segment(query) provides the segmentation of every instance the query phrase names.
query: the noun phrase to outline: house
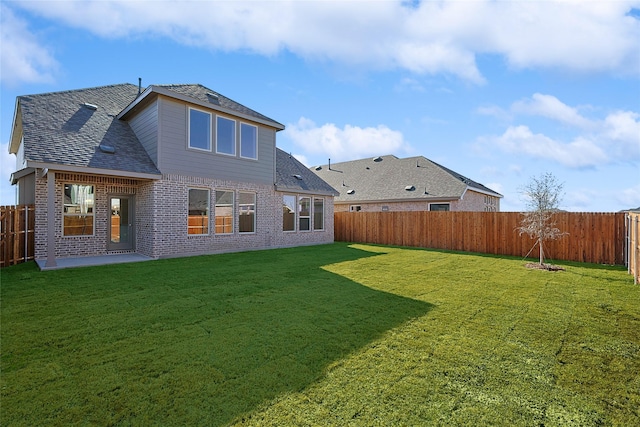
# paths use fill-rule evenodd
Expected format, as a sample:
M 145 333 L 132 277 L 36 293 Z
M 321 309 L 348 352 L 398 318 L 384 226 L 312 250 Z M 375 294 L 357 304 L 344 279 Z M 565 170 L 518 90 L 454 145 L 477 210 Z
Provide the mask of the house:
M 405 158 L 401 158 L 391 155 L 377 157 L 324 165 L 310 168 L 313 172 L 340 192 L 339 196 L 334 199 L 334 208 L 336 212 L 353 211 L 499 211 L 502 195 L 477 182 L 421 156 Z
M 107 86 L 17 97 L 9 150 L 16 155 L 17 167 L 10 180 L 17 186 L 17 203 L 35 205 L 35 258 L 42 267 L 55 268 L 57 259 L 133 252 L 156 258 L 325 243 L 333 242 L 333 199 L 338 193 L 301 163 L 276 147 L 276 132 L 285 129 L 283 125 L 201 85 L 154 85 L 142 90 L 141 85 L 118 84 Z

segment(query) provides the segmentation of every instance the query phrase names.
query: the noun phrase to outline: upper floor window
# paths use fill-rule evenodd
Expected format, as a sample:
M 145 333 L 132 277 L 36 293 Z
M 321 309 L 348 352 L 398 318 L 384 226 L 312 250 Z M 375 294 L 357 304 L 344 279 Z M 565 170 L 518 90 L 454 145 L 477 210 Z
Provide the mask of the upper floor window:
M 218 115 L 216 123 L 216 152 L 231 155 L 236 155 L 236 121 L 219 116 Z
M 197 149 L 211 151 L 211 116 L 209 113 L 199 110 L 189 108 L 189 124 L 188 129 L 189 133 L 188 138 L 189 148 L 193 148 Z
M 95 199 L 94 186 L 90 185 L 70 184 L 64 184 L 63 217 L 63 236 L 72 236 L 93 235 L 94 231 L 95 205 Z
M 257 159 L 257 127 L 247 124 L 241 122 L 240 131 L 240 156 L 244 158 Z

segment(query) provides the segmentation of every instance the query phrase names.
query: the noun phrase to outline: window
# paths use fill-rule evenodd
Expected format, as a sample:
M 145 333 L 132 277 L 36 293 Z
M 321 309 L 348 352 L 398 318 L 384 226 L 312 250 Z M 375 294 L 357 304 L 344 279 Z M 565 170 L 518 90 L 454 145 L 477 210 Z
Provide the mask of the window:
M 299 200 L 298 210 L 299 226 L 299 231 L 310 231 L 310 211 L 311 205 L 310 207 L 311 202 L 310 197 L 300 197 Z
M 211 151 L 211 115 L 206 112 L 190 108 L 189 111 L 189 132 L 188 139 L 190 148 Z
M 189 189 L 188 201 L 189 205 L 188 210 L 188 234 L 196 234 L 205 235 L 209 233 L 209 190 L 205 189 Z
M 239 233 L 251 233 L 255 232 L 255 222 L 256 194 L 248 192 L 239 192 Z
M 235 156 L 236 152 L 235 123 L 237 123 L 233 120 L 218 116 L 216 124 L 216 152 Z
M 93 235 L 94 231 L 95 203 L 95 199 L 94 186 L 90 185 L 68 184 L 64 184 L 63 217 L 63 236 L 78 236 Z
M 240 156 L 244 158 L 257 159 L 257 127 L 247 124 L 241 122 L 240 131 Z
M 219 190 L 215 192 L 216 196 L 215 209 L 215 234 L 229 234 L 233 233 L 234 203 L 234 192 L 232 191 Z
M 429 210 L 432 211 L 449 211 L 450 209 L 450 205 L 447 203 L 437 204 L 433 203 L 429 205 Z
M 361 206 L 359 205 L 350 205 L 349 210 L 352 212 L 356 212 L 361 211 Z
M 314 198 L 313 215 L 313 230 L 324 230 L 324 199 L 320 198 Z
M 296 206 L 296 197 L 293 195 L 283 195 L 283 201 L 282 205 L 283 213 L 283 231 L 295 231 Z

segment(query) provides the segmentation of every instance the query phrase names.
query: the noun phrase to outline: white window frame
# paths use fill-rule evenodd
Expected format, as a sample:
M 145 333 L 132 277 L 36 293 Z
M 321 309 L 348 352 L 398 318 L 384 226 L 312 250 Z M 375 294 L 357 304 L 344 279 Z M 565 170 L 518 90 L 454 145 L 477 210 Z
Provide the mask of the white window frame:
M 199 109 L 190 107 L 188 109 L 188 123 L 187 127 L 188 131 L 187 140 L 187 145 L 189 149 L 201 151 L 211 152 L 212 148 L 212 114 L 204 110 Z M 191 131 L 192 127 L 191 118 L 191 112 L 196 112 L 204 114 L 208 116 L 208 140 L 207 142 L 208 148 L 204 148 L 193 146 L 191 144 Z
M 282 230 L 285 233 L 295 233 L 297 230 L 297 196 L 293 194 L 283 194 L 282 205 L 284 210 L 285 207 L 292 208 L 293 212 L 293 230 L 284 230 L 284 211 L 282 216 L 283 221 Z M 292 206 L 285 204 L 284 199 L 285 197 L 292 198 L 293 200 Z
M 235 157 L 237 153 L 237 121 L 233 119 L 224 116 L 216 115 L 216 125 L 215 136 L 216 141 L 215 146 L 216 154 L 220 154 L 228 156 L 231 156 Z M 233 128 L 232 143 L 233 153 L 224 152 L 219 150 L 219 120 L 225 120 L 233 123 Z
M 241 234 L 255 234 L 257 231 L 257 193 L 250 191 L 238 191 L 238 210 L 237 214 L 238 220 L 238 232 Z M 241 221 L 240 219 L 244 211 L 243 207 L 253 205 L 253 223 L 251 231 L 240 231 L 240 225 Z M 241 196 L 244 194 L 249 194 L 253 196 L 253 203 L 241 203 Z
M 211 232 L 211 208 L 210 210 L 211 202 L 211 192 L 209 188 L 195 187 L 189 187 L 187 193 L 187 232 L 188 236 L 209 236 Z M 190 210 L 190 196 L 192 190 L 207 191 L 206 216 L 207 220 L 206 229 L 206 233 L 189 233 L 190 225 L 189 226 Z
M 308 232 L 312 231 L 312 202 L 313 198 L 309 196 L 299 196 L 298 199 L 297 208 L 298 228 L 299 232 Z M 302 199 L 308 199 L 309 206 L 307 215 L 302 215 Z M 301 224 L 302 219 L 307 219 L 308 223 L 308 228 L 304 230 Z
M 218 204 L 218 193 L 231 193 L 232 197 L 231 206 L 230 204 L 231 210 L 231 232 L 217 232 L 215 222 L 214 225 L 214 233 L 220 235 L 229 235 L 234 233 L 234 229 L 236 220 L 235 217 L 236 213 L 235 204 L 236 196 L 234 190 L 224 189 L 218 189 L 215 191 L 216 195 L 214 207 L 214 218 L 217 218 L 217 211 L 218 207 L 227 207 L 230 205 L 224 204 Z
M 258 127 L 244 122 L 240 122 L 240 157 L 245 159 L 258 160 Z M 243 127 L 252 128 L 255 130 L 254 135 L 255 137 L 253 141 L 255 153 L 255 157 L 247 156 L 243 155 L 244 140 L 243 139 Z
M 324 205 L 325 207 L 324 198 L 318 197 L 313 197 L 312 222 L 312 230 L 315 231 L 324 231 L 325 227 L 325 212 Z M 320 200 L 322 207 L 322 224 L 321 222 L 322 227 L 320 228 L 316 228 L 316 214 L 317 216 L 316 207 L 316 202 Z
M 432 205 L 447 205 L 448 207 L 449 208 L 445 211 L 450 211 L 451 209 L 451 204 L 449 203 L 429 203 L 429 211 L 442 212 L 444 211 L 440 210 L 433 210 L 431 209 Z
M 96 223 L 95 217 L 96 203 L 96 187 L 94 184 L 80 183 L 63 183 L 63 198 L 62 221 L 62 233 L 64 237 L 69 237 L 73 238 L 78 237 L 84 237 L 95 236 L 96 230 L 95 231 Z M 91 207 L 87 203 L 86 212 L 82 212 L 82 203 L 65 203 L 66 189 L 67 186 L 74 186 L 91 187 L 91 192 L 87 194 L 92 194 Z M 77 218 L 79 217 L 91 217 L 92 222 L 91 225 L 92 234 L 65 234 L 65 218 Z M 79 210 L 81 212 L 67 212 L 67 209 L 71 210 L 72 207 L 74 211 Z

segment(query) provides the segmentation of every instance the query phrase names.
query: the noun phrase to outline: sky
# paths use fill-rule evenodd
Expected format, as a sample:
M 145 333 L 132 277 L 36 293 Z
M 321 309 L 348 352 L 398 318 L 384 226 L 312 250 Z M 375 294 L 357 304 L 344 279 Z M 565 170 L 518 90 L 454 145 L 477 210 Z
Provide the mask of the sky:
M 550 172 L 562 186 L 560 209 L 571 211 L 610 212 L 640 207 L 640 1 L 319 1 L 0 1 L 0 93 L 1 97 L 0 160 L 0 205 L 15 204 L 15 189 L 8 180 L 15 167 L 15 156 L 7 154 L 17 96 L 124 83 L 161 84 L 201 84 L 287 126 L 277 134 L 276 145 L 310 166 L 392 154 L 399 157 L 423 156 L 502 193 L 501 211 L 521 211 L 527 209 L 523 189 L 534 178 Z

